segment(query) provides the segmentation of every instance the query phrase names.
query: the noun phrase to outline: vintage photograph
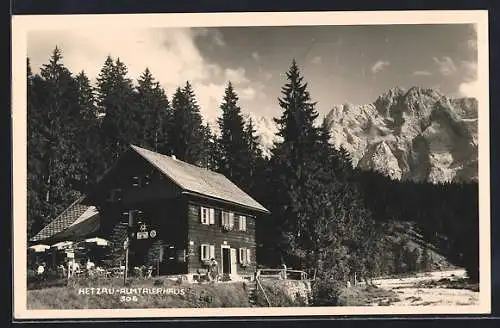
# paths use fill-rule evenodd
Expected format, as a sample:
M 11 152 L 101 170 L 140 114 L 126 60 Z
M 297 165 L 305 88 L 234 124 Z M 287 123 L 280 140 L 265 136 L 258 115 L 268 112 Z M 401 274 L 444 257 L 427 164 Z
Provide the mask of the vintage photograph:
M 351 13 L 351 22 L 333 13 L 314 16 L 290 14 L 283 24 L 273 24 L 272 16 L 243 14 L 236 18 L 229 15 L 137 15 L 101 17 L 31 17 L 13 18 L 13 32 L 16 72 L 14 87 L 20 94 L 14 104 L 14 172 L 25 171 L 14 179 L 15 191 L 15 287 L 24 290 L 14 295 L 24 312 L 58 317 L 57 310 L 90 317 L 127 315 L 127 309 L 150 309 L 143 316 L 173 316 L 224 315 L 252 313 L 277 315 L 286 307 L 289 314 L 487 313 L 489 309 L 489 210 L 483 208 L 489 201 L 487 17 L 483 11 L 420 17 L 417 12 L 390 16 L 373 23 Z

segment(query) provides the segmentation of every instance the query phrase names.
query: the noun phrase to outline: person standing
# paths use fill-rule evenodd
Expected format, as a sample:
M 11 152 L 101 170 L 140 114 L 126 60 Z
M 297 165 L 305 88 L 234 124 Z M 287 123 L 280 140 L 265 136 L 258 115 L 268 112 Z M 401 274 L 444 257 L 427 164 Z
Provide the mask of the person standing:
M 209 266 L 209 277 L 210 281 L 218 281 L 219 275 L 219 270 L 217 260 L 216 262 L 215 258 L 211 258 Z
M 40 263 L 38 267 L 37 268 L 37 273 L 39 276 L 43 275 L 43 274 L 45 270 L 44 263 Z
M 37 268 L 37 280 L 39 281 L 43 281 L 45 277 L 45 264 L 43 261 L 42 264 L 41 262 Z
M 90 258 L 88 259 L 87 260 L 86 267 L 87 273 L 89 276 L 93 276 L 94 272 L 95 265 L 91 260 L 90 262 Z
M 71 264 L 71 276 L 77 276 L 80 272 L 80 264 L 74 259 L 72 259 Z
M 286 264 L 282 264 L 282 266 L 280 274 L 280 279 L 284 280 L 287 279 L 287 268 Z

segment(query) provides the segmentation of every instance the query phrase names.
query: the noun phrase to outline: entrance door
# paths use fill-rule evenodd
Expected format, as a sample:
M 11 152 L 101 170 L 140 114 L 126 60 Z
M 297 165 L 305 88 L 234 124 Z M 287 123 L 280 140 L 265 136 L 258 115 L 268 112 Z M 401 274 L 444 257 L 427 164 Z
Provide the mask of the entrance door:
M 226 248 L 222 248 L 222 274 L 230 274 L 231 272 L 231 265 L 230 248 L 228 247 Z
M 233 248 L 230 249 L 231 260 L 231 264 L 230 268 L 231 274 L 234 278 L 237 274 L 237 250 Z

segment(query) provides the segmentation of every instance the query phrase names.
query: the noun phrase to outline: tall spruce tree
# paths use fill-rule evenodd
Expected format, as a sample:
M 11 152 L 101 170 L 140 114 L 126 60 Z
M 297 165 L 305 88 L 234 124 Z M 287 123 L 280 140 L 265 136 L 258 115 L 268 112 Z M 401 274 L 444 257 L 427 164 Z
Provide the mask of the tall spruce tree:
M 80 159 L 85 165 L 85 174 L 81 184 L 83 190 L 96 181 L 99 175 L 103 170 L 103 166 L 101 162 L 102 146 L 100 136 L 100 129 L 98 117 L 98 109 L 96 101 L 95 92 L 94 88 L 91 84 L 89 79 L 83 70 L 76 77 L 76 81 L 78 89 L 78 99 L 82 120 L 80 123 L 80 133 L 76 136 L 77 142 L 81 145 L 80 150 Z
M 306 83 L 303 83 L 303 79 L 300 75 L 299 69 L 294 59 L 287 75 L 287 82 L 282 89 L 282 98 L 279 98 L 279 103 L 283 111 L 281 117 L 275 120 L 278 125 L 278 136 L 282 137 L 282 142 L 276 144 L 273 152 L 272 167 L 274 178 L 274 184 L 273 189 L 275 196 L 271 205 L 273 214 L 276 219 L 277 230 L 281 232 L 279 238 L 282 250 L 290 250 L 287 261 L 296 261 L 295 265 L 310 265 L 305 263 L 308 251 L 301 243 L 304 237 L 303 231 L 304 221 L 308 219 L 307 211 L 302 202 L 309 193 L 307 181 L 313 177 L 309 171 L 313 164 L 312 158 L 307 156 L 314 153 L 314 146 L 319 139 L 319 132 L 314 126 L 314 122 L 318 115 L 310 98 Z
M 141 135 L 142 129 L 138 122 L 140 122 L 142 115 L 136 103 L 135 91 L 131 79 L 127 77 L 128 71 L 126 66 L 118 57 L 114 63 L 112 58 L 108 55 L 97 79 L 98 101 L 100 112 L 105 115 L 101 124 L 101 136 L 103 144 L 103 161 L 105 165 L 105 169 L 111 166 L 128 147 L 132 143 L 139 143 L 141 139 Z
M 201 166 L 204 158 L 203 154 L 204 150 L 204 135 L 201 114 L 191 84 L 188 81 L 183 89 L 178 88 L 174 94 L 172 100 L 172 113 L 169 127 L 168 138 L 171 152 L 178 158 L 189 163 Z
M 238 185 L 244 187 L 248 181 L 247 177 L 248 173 L 249 157 L 249 150 L 248 141 L 245 134 L 245 126 L 240 107 L 238 105 L 238 97 L 234 90 L 231 82 L 228 82 L 223 99 L 223 101 L 220 107 L 222 114 L 218 121 L 221 134 L 219 141 L 222 153 L 220 157 L 219 171 Z
M 211 126 L 207 123 L 202 126 L 203 144 L 202 158 L 200 166 L 208 169 L 214 171 L 218 171 L 218 165 L 221 152 L 219 146 L 220 146 L 216 135 L 212 131 Z
M 345 155 L 334 149 L 328 141 L 330 137 L 327 129 L 319 127 L 314 123 L 318 114 L 307 90 L 307 83 L 305 83 L 294 60 L 287 75 L 287 82 L 282 89 L 283 97 L 278 100 L 283 110 L 282 116 L 276 120 L 279 126 L 278 134 L 283 140 L 274 146 L 271 171 L 274 176 L 270 205 L 281 235 L 281 247 L 291 265 L 317 269 L 318 277 L 346 280 L 353 271 L 365 265 L 361 261 L 366 257 L 356 253 L 373 227 L 369 212 L 363 207 L 362 200 L 356 186 L 351 183 L 352 175 L 346 170 Z
M 137 94 L 137 102 L 141 116 L 138 117 L 138 122 L 141 129 L 141 145 L 158 152 L 167 152 L 167 128 L 170 112 L 170 106 L 164 90 L 153 76 L 148 67 L 138 79 Z
M 78 196 L 82 183 L 85 178 L 85 164 L 80 161 L 79 153 L 82 146 L 76 137 L 80 132 L 80 126 L 82 119 L 79 102 L 78 86 L 70 71 L 62 63 L 62 55 L 60 50 L 56 47 L 53 52 L 48 64 L 44 64 L 40 73 L 41 79 L 36 78 L 36 87 L 32 90 L 36 93 L 37 113 L 35 117 L 39 120 L 35 122 L 31 119 L 32 128 L 28 130 L 32 132 L 39 131 L 30 137 L 32 144 L 36 143 L 38 158 L 36 171 L 39 176 L 39 186 L 38 190 L 42 203 L 42 208 L 39 213 L 42 224 L 46 224 L 58 214 Z
M 265 172 L 267 163 L 263 156 L 262 151 L 259 146 L 259 138 L 255 135 L 256 131 L 251 118 L 248 118 L 245 127 L 244 134 L 245 138 L 246 150 L 248 158 L 247 170 L 245 186 L 247 187 L 247 191 L 251 193 L 255 198 L 260 198 L 260 194 L 258 190 L 260 189 L 260 181 L 265 176 Z
M 43 81 L 39 75 L 33 75 L 30 64 L 29 57 L 27 60 L 27 204 L 27 216 L 28 236 L 31 236 L 42 228 L 43 208 L 42 190 L 43 182 L 43 161 L 42 156 L 44 147 L 41 143 L 42 140 L 41 135 L 43 127 L 41 126 L 42 116 L 39 97 L 44 94 L 43 85 Z

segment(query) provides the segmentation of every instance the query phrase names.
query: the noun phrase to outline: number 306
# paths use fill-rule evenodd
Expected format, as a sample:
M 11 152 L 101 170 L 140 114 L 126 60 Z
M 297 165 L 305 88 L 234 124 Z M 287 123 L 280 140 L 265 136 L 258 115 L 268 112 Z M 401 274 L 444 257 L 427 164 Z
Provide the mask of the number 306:
M 136 302 L 138 300 L 137 296 L 121 296 L 120 298 L 120 302 L 133 302 L 131 301 Z

